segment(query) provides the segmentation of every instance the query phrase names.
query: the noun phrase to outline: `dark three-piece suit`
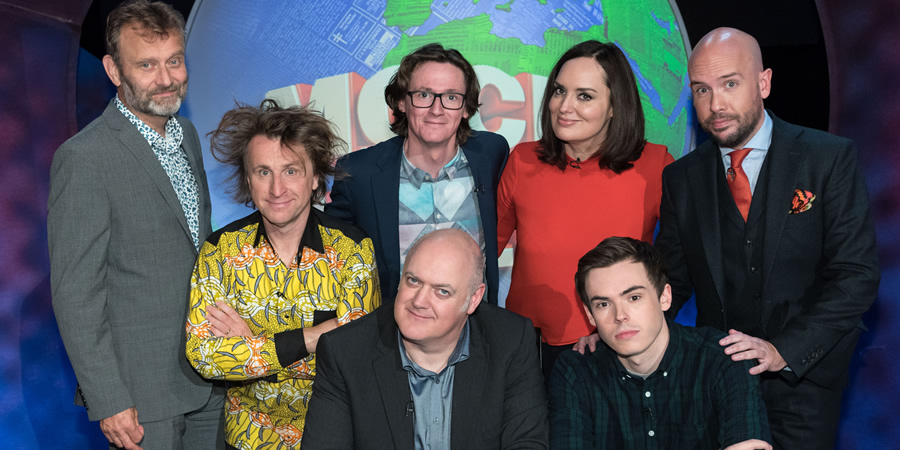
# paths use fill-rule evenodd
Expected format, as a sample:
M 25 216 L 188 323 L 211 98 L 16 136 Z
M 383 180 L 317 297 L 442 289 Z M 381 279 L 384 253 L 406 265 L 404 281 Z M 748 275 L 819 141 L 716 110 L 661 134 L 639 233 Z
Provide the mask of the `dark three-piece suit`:
M 823 132 L 793 125 L 773 117 L 772 141 L 760 173 L 745 225 L 726 183 L 726 173 L 719 147 L 708 141 L 664 170 L 660 230 L 655 244 L 666 257 L 673 293 L 672 317 L 694 292 L 697 305 L 697 326 L 711 326 L 725 331 L 735 329 L 771 342 L 791 369 L 762 374 L 762 385 L 776 448 L 826 448 L 832 446 L 839 416 L 841 393 L 848 379 L 848 369 L 862 326 L 861 316 L 874 301 L 880 277 L 875 246 L 875 234 L 865 186 L 852 141 Z

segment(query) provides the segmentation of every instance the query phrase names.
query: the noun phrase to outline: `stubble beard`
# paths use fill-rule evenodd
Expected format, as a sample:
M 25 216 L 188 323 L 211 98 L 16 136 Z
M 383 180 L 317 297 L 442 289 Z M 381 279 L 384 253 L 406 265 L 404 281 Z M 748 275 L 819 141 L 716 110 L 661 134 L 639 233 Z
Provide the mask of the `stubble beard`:
M 762 119 L 763 109 L 764 111 L 762 97 L 758 95 L 751 109 L 742 115 L 714 114 L 701 123 L 701 126 L 711 139 L 718 147 L 736 149 L 738 145 L 743 145 L 748 141 Z M 730 119 L 735 120 L 739 123 L 737 129 L 729 135 L 717 135 L 710 125 L 712 122 L 719 119 Z

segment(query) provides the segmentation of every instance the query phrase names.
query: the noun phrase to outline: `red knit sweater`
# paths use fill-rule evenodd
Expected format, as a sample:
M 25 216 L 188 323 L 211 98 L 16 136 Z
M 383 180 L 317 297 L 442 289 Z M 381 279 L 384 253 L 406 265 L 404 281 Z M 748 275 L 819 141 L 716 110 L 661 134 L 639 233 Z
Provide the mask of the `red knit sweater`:
M 531 319 L 541 330 L 544 341 L 552 345 L 568 345 L 593 331 L 575 290 L 574 278 L 579 258 L 605 238 L 612 236 L 625 236 L 651 242 L 659 214 L 662 171 L 673 159 L 664 146 L 648 143 L 633 167 L 617 175 L 609 169 L 600 169 L 596 157 L 580 163 L 581 170 L 568 167 L 564 171 L 540 161 L 537 154 L 538 141 L 518 144 L 511 153 L 501 178 L 498 194 L 498 246 L 502 253 L 513 231 L 518 232 L 511 283 L 506 308 Z

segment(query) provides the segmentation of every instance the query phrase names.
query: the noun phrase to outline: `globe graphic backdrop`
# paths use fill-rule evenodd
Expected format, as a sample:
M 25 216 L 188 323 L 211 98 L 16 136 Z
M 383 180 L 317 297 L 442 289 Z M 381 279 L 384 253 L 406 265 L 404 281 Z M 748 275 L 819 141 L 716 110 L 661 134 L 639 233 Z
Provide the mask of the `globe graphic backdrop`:
M 191 118 L 202 136 L 215 128 L 224 113 L 238 102 L 254 105 L 271 96 L 285 105 L 313 103 L 333 123 L 353 151 L 392 137 L 382 91 L 404 55 L 425 44 L 437 42 L 460 51 L 476 69 L 482 86 L 480 112 L 470 120 L 473 128 L 494 131 L 506 137 L 511 146 L 540 137 L 539 110 L 547 75 L 561 54 L 576 43 L 591 39 L 615 43 L 624 51 L 635 74 L 647 122 L 646 139 L 666 145 L 676 159 L 692 147 L 693 132 L 690 92 L 686 75 L 687 39 L 675 4 L 667 0 L 614 0 L 579 2 L 542 0 L 516 1 L 458 0 L 436 1 L 393 1 L 389 0 L 240 2 L 235 0 L 197 1 L 189 18 L 187 50 L 190 87 L 182 113 Z M 217 228 L 249 213 L 247 207 L 231 202 L 224 181 L 229 172 L 209 155 L 208 141 L 204 140 L 204 159 L 213 199 L 213 225 Z

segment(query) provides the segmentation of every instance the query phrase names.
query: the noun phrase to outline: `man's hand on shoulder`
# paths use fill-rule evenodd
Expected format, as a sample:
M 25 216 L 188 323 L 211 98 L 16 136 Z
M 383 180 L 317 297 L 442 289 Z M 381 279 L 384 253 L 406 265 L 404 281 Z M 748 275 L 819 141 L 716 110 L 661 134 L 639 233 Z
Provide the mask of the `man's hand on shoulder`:
M 586 336 L 580 337 L 577 342 L 573 345 L 572 350 L 576 351 L 583 355 L 585 354 L 585 350 L 589 349 L 591 353 L 595 352 L 597 343 L 600 339 L 599 334 L 595 332 Z
M 102 431 L 112 445 L 129 450 L 142 450 L 138 444 L 143 439 L 144 433 L 144 428 L 138 423 L 138 415 L 136 408 L 132 407 L 110 417 L 100 420 L 99 424 Z
M 723 450 L 773 450 L 773 446 L 764 441 L 755 439 L 751 439 L 746 441 L 740 442 L 727 447 Z
M 749 371 L 751 375 L 757 375 L 766 371 L 777 372 L 785 368 L 787 364 L 776 348 L 770 342 L 743 333 L 733 329 L 731 329 L 728 336 L 720 340 L 719 344 L 725 348 L 725 353 L 731 356 L 732 360 L 737 361 L 755 359 L 760 363 Z

